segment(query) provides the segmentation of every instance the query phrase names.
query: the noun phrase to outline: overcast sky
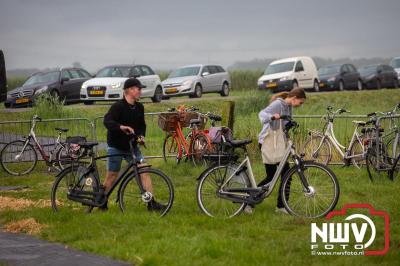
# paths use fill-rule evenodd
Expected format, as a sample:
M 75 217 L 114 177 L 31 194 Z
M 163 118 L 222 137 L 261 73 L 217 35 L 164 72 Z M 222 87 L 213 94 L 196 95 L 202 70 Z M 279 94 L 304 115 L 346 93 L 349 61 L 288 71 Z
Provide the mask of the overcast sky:
M 5 53 L 7 69 L 22 68 L 37 68 L 70 66 L 73 62 L 78 61 L 91 72 L 105 65 L 117 63 L 145 63 L 156 69 L 168 69 L 186 64 L 211 62 L 228 66 L 238 60 L 243 61 L 259 58 L 275 58 L 302 55 L 336 58 L 345 57 L 357 58 L 362 57 L 391 57 L 400 55 L 400 0 L 305 0 L 301 1 L 275 0 L 221 1 L 217 0 L 179 1 L 171 0 L 157 1 L 145 0 L 118 1 L 52 0 L 46 1 L 24 0 L 0 0 L 0 47 Z

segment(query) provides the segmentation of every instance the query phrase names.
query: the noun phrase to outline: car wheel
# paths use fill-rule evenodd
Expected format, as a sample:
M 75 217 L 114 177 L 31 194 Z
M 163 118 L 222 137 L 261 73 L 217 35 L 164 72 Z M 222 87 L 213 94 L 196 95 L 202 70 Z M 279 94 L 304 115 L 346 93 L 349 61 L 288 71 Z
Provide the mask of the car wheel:
M 314 80 L 314 84 L 313 87 L 315 92 L 318 92 L 319 90 L 319 84 L 317 80 Z
M 363 88 L 363 84 L 361 80 L 358 80 L 357 83 L 357 88 L 358 90 L 362 90 Z
M 156 103 L 161 102 L 162 98 L 163 98 L 162 91 L 161 87 L 158 86 L 155 91 L 155 93 L 153 97 L 151 98 L 152 102 Z
M 227 82 L 223 82 L 225 83 L 222 85 L 221 93 L 220 91 L 221 96 L 228 96 L 229 94 L 229 86 Z
M 94 104 L 94 101 L 84 101 L 84 103 L 83 101 L 84 105 L 90 105 Z
M 292 82 L 292 89 L 298 88 L 299 86 L 297 81 L 295 80 L 293 81 Z
M 340 91 L 344 91 L 345 85 L 344 87 L 344 82 L 341 80 L 339 83 L 339 89 Z
M 381 89 L 381 82 L 378 78 L 376 81 L 376 89 L 379 89 L 377 90 Z
M 194 93 L 191 95 L 193 99 L 194 98 L 201 98 L 202 94 L 202 88 L 200 84 L 196 84 Z

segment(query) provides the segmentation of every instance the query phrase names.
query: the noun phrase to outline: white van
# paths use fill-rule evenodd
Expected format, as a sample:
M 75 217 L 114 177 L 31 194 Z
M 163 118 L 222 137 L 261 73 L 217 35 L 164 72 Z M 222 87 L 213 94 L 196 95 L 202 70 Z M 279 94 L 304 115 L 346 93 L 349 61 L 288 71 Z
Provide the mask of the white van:
M 288 91 L 296 87 L 301 87 L 305 89 L 312 89 L 319 92 L 319 84 L 317 68 L 312 58 L 303 56 L 304 57 L 297 57 L 282 59 L 274 61 L 268 66 L 263 75 L 258 80 L 258 85 L 259 89 L 269 89 L 273 92 L 284 91 Z

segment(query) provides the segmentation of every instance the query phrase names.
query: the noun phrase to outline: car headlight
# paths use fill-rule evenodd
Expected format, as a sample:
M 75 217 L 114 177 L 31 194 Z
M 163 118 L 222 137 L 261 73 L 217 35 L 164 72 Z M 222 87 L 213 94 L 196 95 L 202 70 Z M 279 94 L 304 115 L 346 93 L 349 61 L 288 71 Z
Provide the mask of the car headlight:
M 258 85 L 262 85 L 263 84 L 263 80 L 258 80 L 257 83 Z
M 37 95 L 45 92 L 48 88 L 48 86 L 44 86 L 42 87 L 37 90 L 36 90 L 34 94 Z
M 187 80 L 181 84 L 184 86 L 191 86 L 193 82 L 191 81 L 193 80 Z
M 122 83 L 120 82 L 116 83 L 110 85 L 111 89 L 117 89 L 121 87 Z
M 332 77 L 327 80 L 329 82 L 334 82 L 336 79 L 336 77 Z
M 289 76 L 287 76 L 280 78 L 279 81 L 285 81 L 289 79 Z
M 81 87 L 81 89 L 85 90 L 87 88 L 87 84 L 83 83 Z

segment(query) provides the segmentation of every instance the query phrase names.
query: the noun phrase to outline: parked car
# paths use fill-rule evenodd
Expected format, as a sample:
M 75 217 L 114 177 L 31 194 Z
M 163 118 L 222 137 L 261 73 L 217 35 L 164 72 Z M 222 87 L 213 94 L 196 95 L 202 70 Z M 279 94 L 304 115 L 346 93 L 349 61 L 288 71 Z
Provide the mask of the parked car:
M 289 58 L 273 61 L 266 69 L 263 75 L 258 80 L 258 89 L 270 89 L 274 92 L 291 90 L 293 88 L 297 87 L 301 87 L 305 89 L 312 89 L 319 92 L 319 85 L 317 69 L 314 62 L 312 58 L 303 56 L 304 57 L 297 57 Z
M 398 88 L 399 84 L 398 75 L 396 71 L 391 66 L 382 64 L 377 64 L 373 65 L 370 65 L 359 68 L 360 73 L 363 81 L 364 87 L 372 89 L 380 89 L 385 87 L 389 87 Z
M 123 98 L 123 87 L 124 83 L 128 78 L 133 77 L 138 78 L 142 84 L 147 87 L 142 89 L 142 98 L 150 98 L 154 102 L 160 102 L 162 99 L 162 90 L 161 81 L 158 75 L 147 65 L 111 65 L 103 68 L 99 70 L 94 78 L 87 81 L 82 84 L 80 92 L 80 99 L 86 104 L 92 104 L 96 101 L 103 101 L 118 100 Z
M 396 57 L 392 59 L 390 63 L 390 67 L 391 65 L 397 73 L 398 77 L 398 81 L 400 78 L 400 57 Z
M 228 96 L 231 82 L 229 73 L 220 66 L 216 65 L 200 65 L 192 65 L 180 67 L 172 72 L 162 83 L 164 90 L 164 95 L 168 97 L 185 95 L 189 95 L 189 97 L 200 98 L 203 93 L 219 92 L 221 96 Z
M 318 70 L 318 74 L 320 82 L 319 85 L 320 89 L 338 89 L 342 91 L 346 89 L 354 89 L 363 90 L 363 84 L 361 79 L 360 74 L 355 67 L 351 64 L 333 64 L 335 65 L 330 65 L 322 67 Z
M 87 71 L 81 68 L 63 68 L 61 69 L 35 73 L 28 78 L 21 87 L 15 88 L 7 93 L 7 98 L 5 102 L 5 107 L 12 107 L 32 105 L 36 97 L 44 93 L 48 93 L 54 96 L 58 96 L 61 100 L 65 100 L 65 102 L 76 102 L 80 101 L 80 89 L 83 83 L 92 77 Z

